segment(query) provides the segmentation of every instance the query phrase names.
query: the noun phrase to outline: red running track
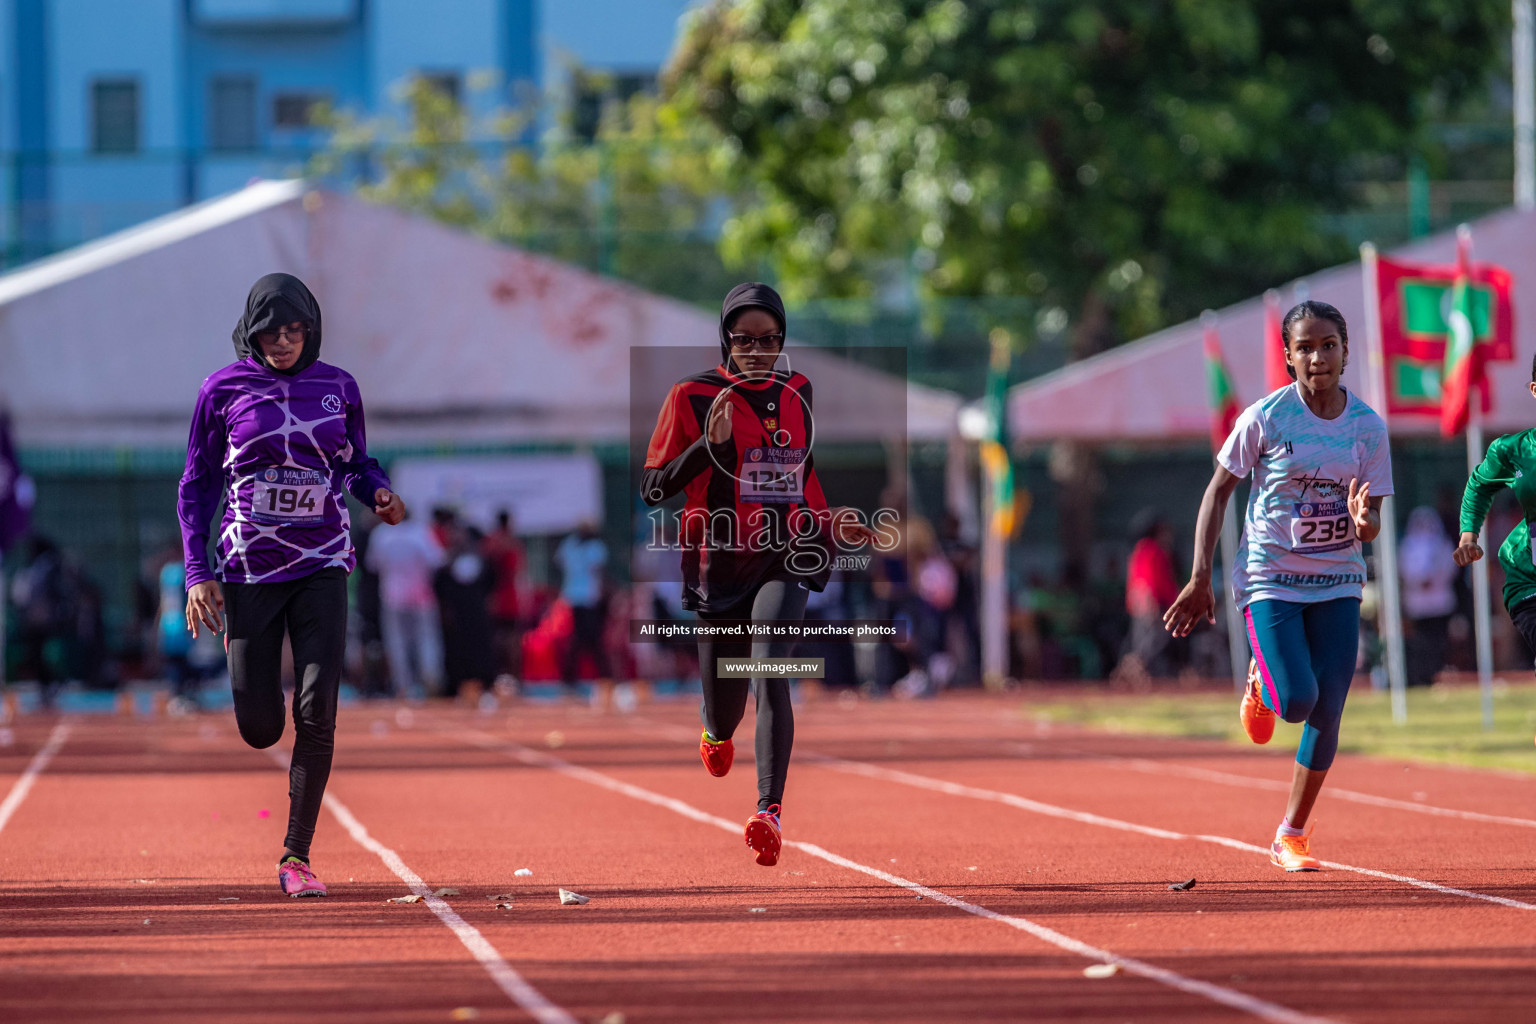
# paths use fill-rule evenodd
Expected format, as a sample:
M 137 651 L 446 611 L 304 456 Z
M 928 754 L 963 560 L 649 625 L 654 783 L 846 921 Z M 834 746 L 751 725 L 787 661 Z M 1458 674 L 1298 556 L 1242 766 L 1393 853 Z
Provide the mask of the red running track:
M 1029 719 L 1019 698 L 958 697 L 923 703 L 815 703 L 800 709 L 785 823 L 789 846 L 777 869 L 756 867 L 738 832 L 756 799 L 749 739 L 727 779 L 711 779 L 696 760 L 696 712 L 686 703 L 656 704 L 626 718 L 574 706 L 518 705 L 487 717 L 453 709 L 369 705 L 344 710 L 329 804 L 313 853 L 330 897 L 292 901 L 276 890 L 274 865 L 286 817 L 286 779 L 269 753 L 244 747 L 227 717 L 157 720 L 21 720 L 0 756 L 0 1012 L 4 1021 L 423 1021 L 676 1022 L 1189 1021 L 1499 1021 L 1532 1019 L 1536 981 L 1536 778 L 1340 757 L 1316 814 L 1315 851 L 1338 867 L 1311 876 L 1278 873 L 1260 854 L 1281 812 L 1289 752 L 1055 729 Z M 408 906 L 389 902 L 414 890 L 454 887 L 461 893 Z M 1112 978 L 1085 978 L 1083 969 L 1106 959 L 1121 967 Z M 560 906 L 558 886 L 592 897 L 587 906 Z M 1192 877 L 1194 891 L 1170 892 L 1167 883 Z M 511 911 L 484 897 L 513 893 Z

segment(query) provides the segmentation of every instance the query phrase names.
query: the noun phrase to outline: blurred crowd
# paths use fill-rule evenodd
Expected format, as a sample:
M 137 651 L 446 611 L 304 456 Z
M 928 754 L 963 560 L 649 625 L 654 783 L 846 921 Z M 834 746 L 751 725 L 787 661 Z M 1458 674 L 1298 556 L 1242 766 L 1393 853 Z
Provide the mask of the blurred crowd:
M 368 514 L 354 517 L 359 570 L 353 574 L 347 681 L 361 696 L 450 697 L 549 681 L 572 689 L 586 681 L 697 681 L 696 646 L 691 640 L 630 643 L 629 619 L 684 620 L 674 550 L 648 551 L 649 520 L 637 522 L 631 567 L 617 566 L 595 523 L 585 523 L 556 543 L 539 543 L 543 563 L 533 567 L 510 513 L 501 511 L 488 531 L 464 520 L 450 507 L 385 530 Z M 1106 556 L 1093 572 L 1068 564 L 1053 576 L 1026 572 L 1009 600 L 1009 676 L 1021 680 L 1115 680 L 1137 686 L 1177 677 L 1223 678 L 1230 670 L 1224 618 L 1182 640 L 1169 637 L 1160 621 L 1187 576 L 1174 529 L 1156 510 L 1145 510 L 1133 521 L 1124 558 Z M 952 515 L 934 523 L 915 515 L 906 519 L 894 550 L 872 553 L 861 568 L 837 570 L 823 592 L 810 594 L 806 620 L 897 620 L 907 624 L 907 638 L 899 643 L 802 643 L 793 655 L 825 658 L 825 687 L 912 698 L 980 683 L 980 558 Z M 108 651 L 100 590 L 81 564 L 44 536 L 31 537 L 7 590 L 12 679 L 36 680 L 47 704 L 65 679 L 109 689 L 126 677 L 168 680 L 175 708 L 191 708 L 202 685 L 226 674 L 220 637 L 192 638 L 185 619 L 184 571 L 178 550 L 170 547 L 144 564 L 132 641 L 122 651 Z M 1456 504 L 1449 501 L 1412 509 L 1400 544 L 1399 565 L 1409 685 L 1428 685 L 1443 668 L 1474 668 L 1470 589 L 1453 562 Z M 1530 655 L 1502 615 L 1493 617 L 1496 665 L 1529 663 Z M 1380 645 L 1366 607 L 1361 669 L 1380 663 Z M 1497 506 L 1489 524 L 1495 537 L 1511 528 L 1515 512 Z M 1492 588 L 1497 595 L 1503 580 L 1494 561 Z

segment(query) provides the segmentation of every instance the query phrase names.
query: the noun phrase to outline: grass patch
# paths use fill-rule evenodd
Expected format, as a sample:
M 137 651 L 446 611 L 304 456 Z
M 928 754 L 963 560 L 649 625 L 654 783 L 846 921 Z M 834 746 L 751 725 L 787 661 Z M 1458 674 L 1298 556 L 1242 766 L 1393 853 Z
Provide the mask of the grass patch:
M 1389 693 L 1362 688 L 1351 691 L 1341 728 L 1340 752 L 1409 760 L 1536 773 L 1536 686 L 1495 683 L 1493 730 L 1483 731 L 1480 693 L 1476 686 L 1439 686 L 1408 691 L 1408 721 L 1402 726 L 1392 722 Z M 1120 732 L 1218 739 L 1252 748 L 1237 718 L 1238 697 L 1228 694 L 1197 692 L 1175 695 L 1096 694 L 1028 706 L 1032 717 Z M 1269 749 L 1295 750 L 1302 726 L 1279 722 Z

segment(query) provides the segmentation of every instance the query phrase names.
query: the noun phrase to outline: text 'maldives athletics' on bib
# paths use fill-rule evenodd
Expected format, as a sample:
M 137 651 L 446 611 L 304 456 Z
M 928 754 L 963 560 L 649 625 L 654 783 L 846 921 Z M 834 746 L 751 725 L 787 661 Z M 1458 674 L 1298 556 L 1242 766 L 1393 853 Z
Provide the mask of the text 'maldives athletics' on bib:
M 1361 595 L 1366 573 L 1362 547 L 1346 505 L 1351 478 L 1370 486 L 1370 497 L 1386 497 L 1393 493 L 1387 429 L 1378 415 L 1347 389 L 1344 412 L 1328 421 L 1309 410 L 1294 383 L 1245 408 L 1218 456 L 1219 465 L 1238 477 L 1254 476 L 1231 582 L 1240 609 L 1257 600 L 1276 599 L 1307 604 Z

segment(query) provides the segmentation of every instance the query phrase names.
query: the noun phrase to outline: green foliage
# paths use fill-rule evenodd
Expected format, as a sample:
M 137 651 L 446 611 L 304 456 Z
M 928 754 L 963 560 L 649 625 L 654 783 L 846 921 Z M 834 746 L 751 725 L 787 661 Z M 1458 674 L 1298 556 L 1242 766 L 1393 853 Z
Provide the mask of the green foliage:
M 732 283 L 717 253 L 710 227 L 724 196 L 721 157 L 713 147 L 687 135 L 676 113 L 644 95 L 606 108 L 593 141 L 578 139 L 559 124 L 534 141 L 538 107 L 495 111 L 479 119 L 423 78 L 402 87 L 403 117 L 362 121 L 342 116 L 333 118 L 331 144 L 312 164 L 313 175 L 350 184 L 360 195 L 625 279 L 666 294 L 715 303 Z
M 725 223 L 721 251 L 736 265 L 767 257 L 789 300 L 867 296 L 911 276 L 926 296 L 1027 296 L 1090 321 L 1105 341 L 1142 333 L 1351 255 L 1343 240 L 1321 232 L 1319 215 L 1345 206 L 1347 185 L 1362 168 L 1401 158 L 1417 144 L 1429 109 L 1444 109 L 1479 89 L 1507 28 L 1508 3 L 1495 0 L 878 0 L 720 0 L 694 15 L 669 70 L 669 102 L 679 119 L 705 120 L 715 131 L 717 157 L 748 201 Z

